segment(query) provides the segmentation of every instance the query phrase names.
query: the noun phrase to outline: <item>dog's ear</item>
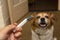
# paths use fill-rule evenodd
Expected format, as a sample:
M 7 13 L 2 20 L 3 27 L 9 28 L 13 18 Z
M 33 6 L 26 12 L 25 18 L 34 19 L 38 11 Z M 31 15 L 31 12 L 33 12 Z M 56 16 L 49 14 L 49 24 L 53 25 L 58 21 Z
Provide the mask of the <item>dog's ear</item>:
M 56 20 L 55 17 L 54 13 L 52 12 L 50 12 L 50 17 L 54 22 Z
M 31 16 L 32 16 L 32 19 L 34 22 L 37 12 L 33 12 Z
M 33 12 L 31 16 L 34 18 L 35 17 L 36 17 L 37 12 Z
M 51 12 L 50 15 L 51 20 L 52 24 L 54 24 L 56 20 L 56 18 L 53 12 Z
M 35 19 L 37 12 L 33 12 L 31 16 L 32 16 L 32 20 L 31 21 L 32 25 L 34 25 Z

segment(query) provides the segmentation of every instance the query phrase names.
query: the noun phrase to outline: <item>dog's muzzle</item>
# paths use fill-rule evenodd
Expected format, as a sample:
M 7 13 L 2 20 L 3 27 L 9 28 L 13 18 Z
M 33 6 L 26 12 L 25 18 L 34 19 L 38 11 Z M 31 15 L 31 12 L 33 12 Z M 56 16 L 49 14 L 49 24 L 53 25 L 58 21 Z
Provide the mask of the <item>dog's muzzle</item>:
M 40 25 L 43 29 L 44 28 L 48 25 L 47 24 L 45 21 L 45 18 L 41 18 L 40 20 L 42 21 L 39 23 L 39 27 Z

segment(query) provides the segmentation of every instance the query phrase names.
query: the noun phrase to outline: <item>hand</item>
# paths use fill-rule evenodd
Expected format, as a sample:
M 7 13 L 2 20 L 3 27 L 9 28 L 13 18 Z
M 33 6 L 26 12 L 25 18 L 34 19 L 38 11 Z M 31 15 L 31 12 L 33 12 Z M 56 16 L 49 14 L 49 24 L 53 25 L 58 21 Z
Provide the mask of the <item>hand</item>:
M 0 40 L 19 40 L 17 39 L 21 38 L 21 34 L 22 28 L 17 28 L 16 29 L 17 25 L 16 23 L 9 25 L 6 27 L 0 30 Z M 16 32 L 14 33 L 13 31 L 15 28 Z

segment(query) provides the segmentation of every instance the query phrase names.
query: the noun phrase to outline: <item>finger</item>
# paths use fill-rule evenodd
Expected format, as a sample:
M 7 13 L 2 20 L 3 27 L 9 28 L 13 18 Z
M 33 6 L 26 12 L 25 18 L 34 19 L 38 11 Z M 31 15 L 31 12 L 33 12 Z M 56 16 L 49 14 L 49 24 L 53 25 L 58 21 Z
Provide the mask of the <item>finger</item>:
M 17 24 L 15 23 L 10 25 L 9 25 L 2 30 L 2 32 L 7 33 L 11 31 L 13 31 L 13 29 L 15 29 Z
M 22 32 L 22 28 L 16 28 L 16 30 L 15 28 L 16 32 Z
M 13 24 L 17 26 L 17 23 L 15 23 Z
M 11 40 L 15 40 L 14 35 L 13 33 L 12 33 L 9 38 Z
M 11 33 L 11 34 L 8 40 L 17 40 L 17 38 L 15 38 L 14 33 Z
M 16 38 L 21 37 L 22 33 L 21 32 L 17 32 L 16 34 L 15 32 L 15 37 L 18 37 Z

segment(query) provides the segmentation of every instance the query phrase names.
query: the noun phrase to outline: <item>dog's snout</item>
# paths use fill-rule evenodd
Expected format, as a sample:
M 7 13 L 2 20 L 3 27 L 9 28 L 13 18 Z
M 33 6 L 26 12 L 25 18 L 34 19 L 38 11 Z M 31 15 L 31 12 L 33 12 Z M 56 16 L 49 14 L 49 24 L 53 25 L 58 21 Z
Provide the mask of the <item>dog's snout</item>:
M 41 18 L 41 23 L 45 23 L 45 18 Z
M 41 21 L 44 21 L 45 19 L 46 18 L 41 18 Z

